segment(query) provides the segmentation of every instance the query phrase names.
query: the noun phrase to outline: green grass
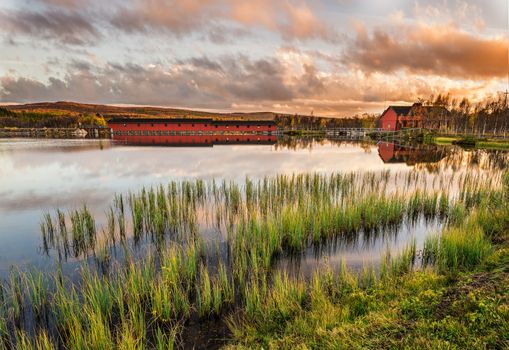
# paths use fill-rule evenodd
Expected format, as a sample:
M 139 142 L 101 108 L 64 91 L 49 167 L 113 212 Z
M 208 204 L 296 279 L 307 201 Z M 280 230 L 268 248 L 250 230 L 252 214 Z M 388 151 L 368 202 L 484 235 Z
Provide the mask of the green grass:
M 509 148 L 509 141 L 505 139 L 491 139 L 477 138 L 473 136 L 462 137 L 460 136 L 435 136 L 432 138 L 432 142 L 439 145 L 450 145 L 455 144 L 468 146 L 477 148 L 488 149 L 499 149 L 504 150 Z
M 476 147 L 480 148 L 495 149 L 509 149 L 509 141 L 499 141 L 495 140 L 491 141 L 487 140 L 489 141 L 480 141 L 476 142 Z
M 108 251 L 120 240 L 126 254 L 123 260 L 113 261 L 111 270 L 82 265 L 77 284 L 65 279 L 60 271 L 48 274 L 13 271 L 3 290 L 0 311 L 0 340 L 17 348 L 53 345 L 66 348 L 170 348 L 180 343 L 183 328 L 191 322 L 226 320 L 233 335 L 229 347 L 266 348 L 411 348 L 415 346 L 431 347 L 488 348 L 503 344 L 507 302 L 495 290 L 466 301 L 476 310 L 471 325 L 466 323 L 471 314 L 455 303 L 461 296 L 447 292 L 461 287 L 457 284 L 483 271 L 490 273 L 498 270 L 503 286 L 506 257 L 499 247 L 506 241 L 509 219 L 507 205 L 509 178 L 493 172 L 488 179 L 469 174 L 456 176 L 459 191 L 451 191 L 446 177 L 427 178 L 413 172 L 403 175 L 379 172 L 375 173 L 281 175 L 256 181 L 246 179 L 245 184 L 193 181 L 171 182 L 168 186 L 143 189 L 124 198 L 118 194 L 107 214 L 103 231 L 96 230 L 96 220 L 86 206 L 68 213 L 44 214 L 41 229 L 49 247 L 66 241 L 75 254 L 86 258 L 93 251 L 99 261 L 109 261 Z M 420 218 L 442 220 L 444 231 L 426 240 L 421 261 L 416 242 L 412 241 L 399 253 L 386 254 L 379 266 L 365 266 L 359 271 L 349 271 L 345 265 L 320 267 L 310 279 L 274 269 L 274 264 L 282 254 L 297 254 L 330 238 L 355 239 L 360 232 L 373 236 Z M 206 241 L 199 233 L 199 216 L 205 216 L 212 226 L 223 229 L 227 256 L 221 256 L 219 241 Z M 129 241 L 152 241 L 147 253 L 138 259 Z M 37 333 L 32 332 L 23 320 L 36 316 Z M 442 310 L 456 311 L 455 306 L 464 313 L 441 316 Z M 480 297 L 488 311 L 477 310 Z M 484 322 L 478 331 L 473 328 L 474 322 Z M 488 333 L 491 326 L 496 332 Z
M 354 275 L 343 267 L 336 273 L 329 269 L 319 270 L 305 286 L 299 279 L 288 280 L 281 292 L 281 279 L 276 281 L 261 299 L 260 305 L 271 305 L 272 296 L 277 295 L 274 312 L 252 312 L 247 306 L 243 316 L 231 318 L 229 325 L 235 340 L 227 348 L 232 349 L 263 348 L 286 349 L 300 348 L 347 349 L 355 348 L 370 349 L 420 348 L 425 349 L 449 348 L 454 349 L 503 349 L 509 346 L 509 272 L 508 225 L 494 224 L 501 220 L 508 223 L 509 211 L 508 203 L 484 202 L 482 208 L 471 213 L 465 221 L 446 228 L 440 235 L 429 236 L 425 243 L 422 262 L 425 267 L 415 270 L 415 243 L 408 247 L 396 257 L 386 256 L 377 275 L 368 268 Z M 301 291 L 298 298 L 293 298 L 286 293 L 296 289 Z M 486 212 L 490 213 L 495 219 L 487 220 Z M 291 303 L 302 300 L 306 303 Z
M 455 141 L 459 139 L 460 138 L 454 137 L 437 136 L 433 138 L 433 142 L 437 144 L 451 144 Z

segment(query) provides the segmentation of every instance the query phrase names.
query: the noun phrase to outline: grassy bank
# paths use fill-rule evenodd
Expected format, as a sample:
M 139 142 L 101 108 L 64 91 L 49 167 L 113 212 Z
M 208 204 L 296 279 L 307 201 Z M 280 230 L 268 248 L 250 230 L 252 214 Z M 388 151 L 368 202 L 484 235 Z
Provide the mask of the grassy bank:
M 373 270 L 365 269 L 361 274 L 352 274 L 344 268 L 337 274 L 325 269 L 317 272 L 310 283 L 303 286 L 303 281 L 285 281 L 285 288 L 273 287 L 264 298 L 266 302 L 255 312 L 247 312 L 240 316 L 231 317 L 230 323 L 236 343 L 227 347 L 231 349 L 264 348 L 275 349 L 309 348 L 332 349 L 401 349 L 506 349 L 509 345 L 509 209 L 507 202 L 509 191 L 509 178 L 507 178 L 505 194 L 499 193 L 495 202 L 487 202 L 467 217 L 464 223 L 450 226 L 439 236 L 429 236 L 422 254 L 422 269 L 415 270 L 415 249 L 410 245 L 400 256 L 392 259 L 388 256 L 378 275 Z
M 507 325 L 507 302 L 496 298 L 481 310 L 477 300 L 488 303 L 482 295 L 467 309 L 451 309 L 441 318 L 433 313 L 449 309 L 438 306 L 450 289 L 459 288 L 463 277 L 477 270 L 495 271 L 507 257 L 502 249 L 509 218 L 506 206 L 509 189 L 504 190 L 500 172 L 484 179 L 473 174 L 455 175 L 459 188 L 453 191 L 448 180 L 440 175 L 430 178 L 411 172 L 405 175 L 377 172 L 373 173 L 282 175 L 243 183 L 181 181 L 116 197 L 107 214 L 106 224 L 100 228 L 87 206 L 65 213 L 59 210 L 42 216 L 41 227 L 44 249 L 56 249 L 59 257 L 70 256 L 96 262 L 81 266 L 78 282 L 68 280 L 61 272 L 14 271 L 0 289 L 0 348 L 136 349 L 146 348 L 169 349 L 189 341 L 182 335 L 197 324 L 228 325 L 229 330 L 214 344 L 235 348 L 395 348 L 429 343 L 435 347 L 448 344 L 467 348 L 501 346 L 506 341 L 503 330 Z M 401 254 L 385 256 L 380 266 L 367 266 L 360 273 L 349 271 L 343 264 L 338 270 L 324 266 L 309 278 L 276 269 L 274 263 L 283 255 L 297 256 L 307 248 L 338 237 L 346 242 L 361 235 L 390 234 L 396 226 L 419 219 L 440 221 L 447 227 L 441 236 L 430 236 L 421 253 L 412 241 Z M 224 235 L 223 239 L 206 240 L 200 233 L 200 224 L 204 219 Z M 153 248 L 139 258 L 130 243 L 151 241 Z M 115 261 L 113 253 L 118 247 L 124 257 Z M 459 322 L 465 317 L 473 320 L 471 325 Z M 465 308 L 463 304 L 451 303 L 452 307 Z
M 429 135 L 429 137 L 425 137 L 425 142 L 429 143 L 433 143 L 439 145 L 447 145 L 456 144 L 462 146 L 469 147 L 473 147 L 483 149 L 503 149 L 501 150 L 509 149 L 509 139 L 501 139 L 479 138 L 470 136 L 468 137 L 457 136 L 443 135 Z

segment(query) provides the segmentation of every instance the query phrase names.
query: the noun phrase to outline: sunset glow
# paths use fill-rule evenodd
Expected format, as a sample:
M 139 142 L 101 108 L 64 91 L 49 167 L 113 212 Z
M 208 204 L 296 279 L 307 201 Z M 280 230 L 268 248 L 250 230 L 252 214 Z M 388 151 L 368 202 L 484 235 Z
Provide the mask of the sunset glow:
M 380 112 L 390 103 L 410 103 L 433 94 L 448 93 L 457 98 L 467 97 L 474 101 L 507 89 L 508 61 L 507 2 L 502 0 L 360 1 L 347 0 L 281 1 L 190 0 L 186 1 L 156 0 L 99 1 L 95 0 L 4 0 L 0 5 L 0 103 L 16 103 L 69 100 L 88 103 L 150 105 L 229 111 L 267 111 L 337 116 L 348 116 L 365 112 Z

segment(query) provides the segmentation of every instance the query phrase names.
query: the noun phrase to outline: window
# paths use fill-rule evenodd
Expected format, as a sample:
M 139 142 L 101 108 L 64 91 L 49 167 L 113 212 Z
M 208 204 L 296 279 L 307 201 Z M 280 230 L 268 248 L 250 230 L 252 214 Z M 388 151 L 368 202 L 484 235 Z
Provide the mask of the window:
M 250 125 L 247 125 L 247 128 L 250 128 Z
M 138 123 L 137 126 L 140 127 L 141 125 L 142 124 Z
M 216 130 L 218 127 L 218 125 L 215 125 Z
M 166 123 L 163 125 L 166 127 L 168 127 L 168 124 Z
M 192 124 L 192 127 L 196 126 L 194 125 L 196 124 Z
M 154 125 L 155 124 L 151 123 L 151 127 L 154 127 Z
M 204 127 L 208 127 L 207 123 L 206 125 L 205 123 Z
M 182 124 L 178 123 L 178 127 L 181 127 L 181 125 Z
M 239 125 L 236 125 L 236 128 L 239 128 Z

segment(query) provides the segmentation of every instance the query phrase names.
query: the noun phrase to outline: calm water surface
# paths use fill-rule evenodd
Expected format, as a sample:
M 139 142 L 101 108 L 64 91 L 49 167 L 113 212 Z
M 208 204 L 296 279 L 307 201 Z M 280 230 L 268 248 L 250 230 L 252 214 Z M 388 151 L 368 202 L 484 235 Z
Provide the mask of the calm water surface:
M 332 141 L 294 140 L 271 140 L 255 144 L 230 144 L 197 146 L 162 147 L 155 142 L 150 145 L 132 144 L 128 141 L 90 140 L 0 139 L 0 277 L 5 277 L 11 267 L 28 268 L 32 266 L 51 268 L 55 265 L 55 256 L 43 254 L 39 224 L 44 213 L 59 208 L 66 212 L 86 204 L 97 217 L 99 225 L 115 194 L 139 190 L 143 187 L 184 179 L 231 180 L 243 183 L 246 177 L 256 180 L 269 175 L 318 172 L 322 173 L 390 170 L 392 174 L 405 174 L 412 171 L 434 176 L 472 170 L 489 173 L 507 166 L 507 155 L 500 152 L 470 152 L 454 149 L 428 148 L 424 149 L 400 147 L 389 143 L 377 144 L 360 144 Z M 297 263 L 285 260 L 279 264 L 288 268 L 308 270 L 325 260 L 334 262 L 345 258 L 350 265 L 375 262 L 384 250 L 401 248 L 414 238 L 421 243 L 426 233 L 441 228 L 438 223 L 419 222 L 413 225 L 404 224 L 393 233 L 367 238 L 361 234 L 354 242 L 338 240 L 329 246 L 318 249 L 311 247 Z M 71 262 L 67 269 L 77 268 Z

